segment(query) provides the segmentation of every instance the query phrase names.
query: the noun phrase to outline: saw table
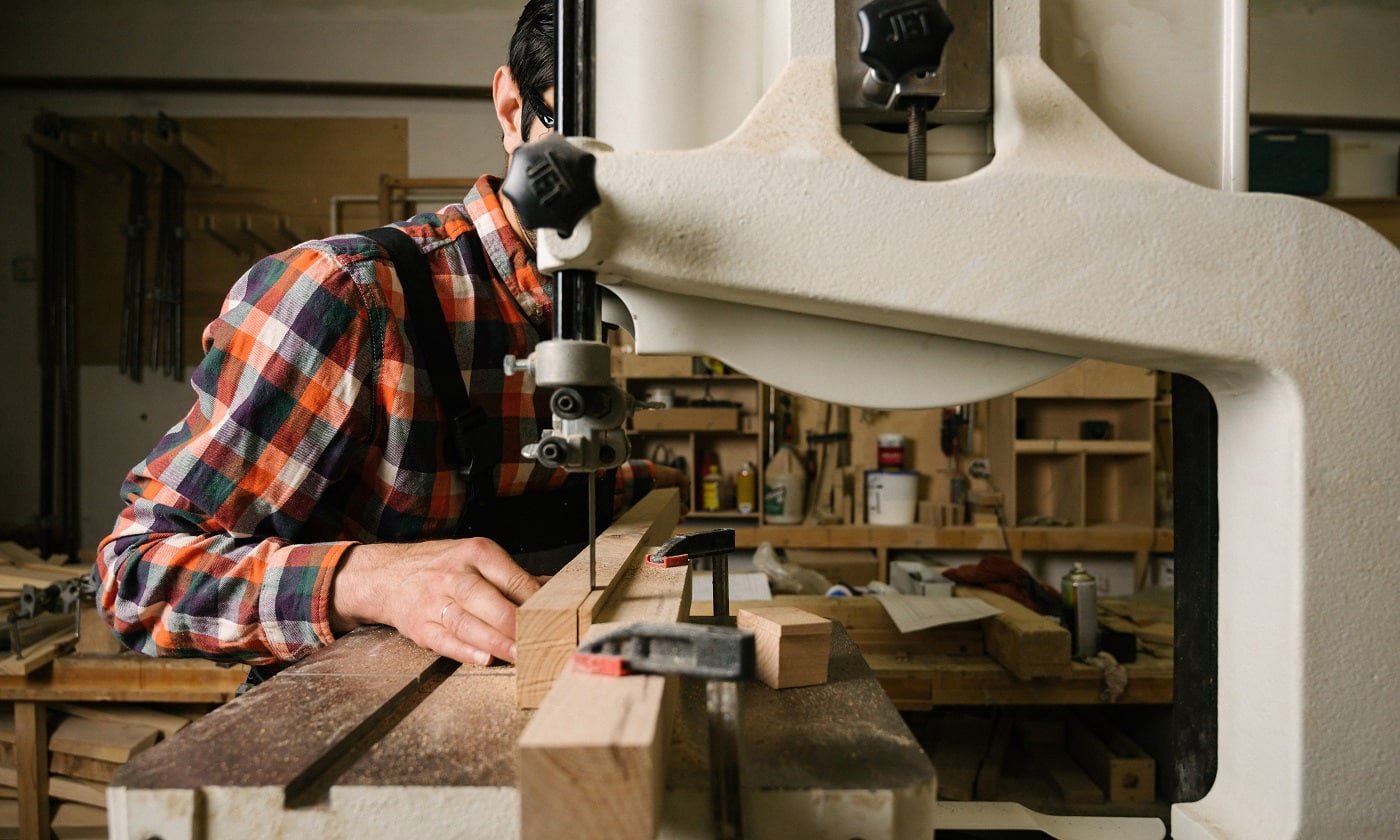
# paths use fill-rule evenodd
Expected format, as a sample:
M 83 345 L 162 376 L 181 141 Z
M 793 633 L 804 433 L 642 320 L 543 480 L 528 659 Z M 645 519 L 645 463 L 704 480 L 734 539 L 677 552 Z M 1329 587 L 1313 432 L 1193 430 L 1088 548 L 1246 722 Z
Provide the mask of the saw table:
M 606 679 L 561 670 L 538 710 L 525 709 L 517 690 L 518 667 L 461 665 L 420 648 L 388 628 L 361 628 L 136 758 L 114 780 L 109 798 L 112 837 L 209 838 L 257 836 L 410 837 L 544 836 L 543 827 L 568 818 L 571 836 L 712 836 L 704 684 L 650 675 Z M 748 837 L 929 837 L 934 828 L 935 770 L 846 633 L 838 625 L 833 636 L 828 683 L 778 692 L 755 682 L 742 684 L 742 796 Z M 567 602 L 572 579 L 585 578 L 576 615 L 585 626 L 687 614 L 689 568 L 651 568 L 640 560 L 657 519 L 674 522 L 676 491 L 658 491 L 598 538 L 600 591 L 586 589 L 586 552 L 541 591 L 543 607 Z M 627 753 L 622 731 L 633 731 L 651 692 L 627 691 L 653 679 L 657 727 L 641 727 L 645 755 L 659 755 L 656 801 L 647 800 L 647 772 L 624 778 L 627 784 L 600 791 L 614 758 Z M 521 739 L 530 726 L 529 748 L 549 747 L 552 732 L 567 731 L 566 740 L 599 732 L 596 775 L 587 766 L 557 785 L 552 774 L 542 796 L 528 799 L 545 776 L 579 754 L 523 762 Z M 611 695 L 592 693 L 593 680 L 604 680 Z M 591 709 L 587 703 L 606 697 L 623 698 Z

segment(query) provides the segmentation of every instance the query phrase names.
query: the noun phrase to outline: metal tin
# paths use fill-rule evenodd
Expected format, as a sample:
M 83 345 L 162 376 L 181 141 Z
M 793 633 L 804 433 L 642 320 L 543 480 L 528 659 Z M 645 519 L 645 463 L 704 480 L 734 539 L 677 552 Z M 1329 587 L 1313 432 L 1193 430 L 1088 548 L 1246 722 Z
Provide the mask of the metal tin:
M 1070 571 L 1061 578 L 1062 610 L 1061 623 L 1071 632 L 1073 656 L 1080 658 L 1086 658 L 1097 653 L 1098 622 L 1097 617 L 1097 582 L 1093 575 L 1087 572 L 1081 563 L 1076 562 Z

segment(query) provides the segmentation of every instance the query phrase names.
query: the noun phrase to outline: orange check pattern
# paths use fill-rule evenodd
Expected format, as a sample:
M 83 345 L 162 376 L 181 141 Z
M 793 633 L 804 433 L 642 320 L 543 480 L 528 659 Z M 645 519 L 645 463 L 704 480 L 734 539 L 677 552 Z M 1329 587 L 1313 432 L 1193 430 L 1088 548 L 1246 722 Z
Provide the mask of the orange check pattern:
M 295 660 L 333 640 L 328 618 L 331 577 L 346 549 L 360 542 L 406 542 L 453 536 L 468 495 L 465 482 L 445 462 L 443 422 L 424 367 L 417 366 L 404 328 L 405 304 L 398 278 L 377 244 L 348 234 L 305 244 L 260 261 L 239 280 L 202 336 L 206 355 L 191 377 L 197 400 L 191 410 L 128 475 L 121 490 L 124 506 L 113 531 L 100 545 L 95 572 L 103 615 L 127 647 L 150 655 L 210 657 L 259 664 Z M 549 422 L 548 393 L 524 391 L 525 376 L 504 377 L 503 356 L 527 356 L 551 327 L 552 282 L 535 270 L 532 252 L 514 235 L 497 198 L 498 179 L 481 178 L 464 202 L 398 224 L 426 253 L 471 396 L 502 434 L 497 494 L 516 495 L 560 487 L 566 475 L 520 458 L 520 448 L 539 439 L 540 417 Z M 621 509 L 653 483 L 676 483 L 677 472 L 635 460 L 620 468 L 614 508 Z

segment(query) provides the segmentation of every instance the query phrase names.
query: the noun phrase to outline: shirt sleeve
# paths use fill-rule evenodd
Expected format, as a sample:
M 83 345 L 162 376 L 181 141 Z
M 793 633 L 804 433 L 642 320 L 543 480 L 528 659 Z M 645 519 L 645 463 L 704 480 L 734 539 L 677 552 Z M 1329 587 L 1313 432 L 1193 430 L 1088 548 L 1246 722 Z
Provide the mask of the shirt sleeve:
M 155 656 L 200 656 L 258 664 L 295 660 L 334 639 L 328 622 L 331 579 L 350 542 L 306 542 L 318 513 L 316 504 L 361 454 L 369 435 L 374 359 L 369 314 L 340 256 L 308 246 L 263 259 L 238 281 L 202 337 L 206 354 L 190 380 L 198 398 L 190 411 L 128 475 L 121 490 L 124 503 L 113 532 L 100 543 L 96 568 L 99 610 L 126 646 Z
M 614 502 L 614 517 L 618 516 L 655 488 L 676 487 L 681 488 L 683 509 L 689 506 L 689 479 L 685 474 L 671 467 L 660 465 L 648 460 L 632 459 L 617 468 Z

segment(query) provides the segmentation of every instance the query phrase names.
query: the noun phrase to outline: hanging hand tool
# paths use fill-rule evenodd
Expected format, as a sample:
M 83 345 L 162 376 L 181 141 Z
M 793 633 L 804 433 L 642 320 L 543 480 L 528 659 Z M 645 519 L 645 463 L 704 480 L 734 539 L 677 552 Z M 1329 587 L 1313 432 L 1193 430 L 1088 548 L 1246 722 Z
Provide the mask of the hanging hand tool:
M 179 380 L 183 375 L 183 312 L 185 241 L 187 237 L 185 222 L 185 176 L 180 170 L 163 159 L 161 169 L 160 194 L 160 213 L 157 231 L 157 246 L 153 300 L 151 364 L 166 375 Z M 157 132 L 160 137 L 173 142 L 177 140 L 178 124 L 162 113 L 158 118 Z
M 740 682 L 753 679 L 756 659 L 754 633 L 736 628 L 690 624 L 638 624 L 615 629 L 579 646 L 572 660 L 576 670 L 608 676 L 636 674 L 677 675 L 705 680 L 710 752 L 711 790 L 715 837 L 736 840 L 744 835 L 741 802 L 740 755 L 742 722 L 741 715 Z
M 136 383 L 142 380 L 142 325 L 145 302 L 145 247 L 149 221 L 146 214 L 147 194 L 147 179 L 144 170 L 132 164 L 129 168 L 130 185 L 127 222 L 120 228 L 126 240 L 125 266 L 118 370 Z M 131 116 L 127 124 L 138 119 Z
M 953 24 L 940 4 L 934 0 L 873 0 L 857 12 L 861 33 L 859 56 L 871 68 L 863 81 L 862 96 L 868 101 L 886 108 L 905 107 L 908 113 L 908 176 L 910 180 L 926 180 L 927 112 L 947 90 L 944 74 L 940 72 L 944 48 L 953 31 Z

